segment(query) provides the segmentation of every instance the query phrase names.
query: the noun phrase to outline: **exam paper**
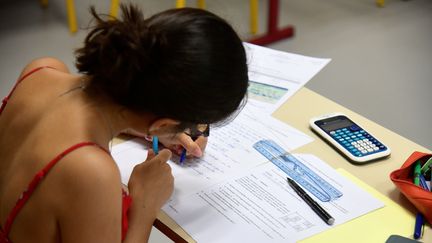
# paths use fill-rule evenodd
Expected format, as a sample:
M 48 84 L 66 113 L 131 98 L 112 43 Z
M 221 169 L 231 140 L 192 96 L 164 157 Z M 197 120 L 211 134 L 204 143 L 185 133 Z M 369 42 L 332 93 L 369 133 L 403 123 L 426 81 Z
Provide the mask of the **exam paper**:
M 212 186 L 198 191 L 191 195 L 175 202 L 171 202 L 163 207 L 164 211 L 198 242 L 204 242 L 208 243 L 217 242 L 295 242 L 343 223 L 384 206 L 383 203 L 373 197 L 347 179 L 340 175 L 333 169 L 314 155 L 297 155 L 297 158 L 338 189 L 343 192 L 343 196 L 331 202 L 320 203 L 335 219 L 335 225 L 328 227 L 291 188 L 287 183 L 286 174 L 270 162 L 258 166 Z
M 259 102 L 261 106 L 269 115 L 278 108 L 290 97 L 308 82 L 315 75 L 324 67 L 329 63 L 331 59 L 311 57 L 295 54 L 275 50 L 247 43 L 244 44 L 247 55 L 249 72 L 249 86 L 248 90 L 249 98 Z
M 212 128 L 205 154 L 202 158 L 189 159 L 183 166 L 178 163 L 170 163 L 177 183 L 171 200 L 175 200 L 179 197 L 193 193 L 202 188 L 207 187 L 219 181 L 224 180 L 235 174 L 256 166 L 267 161 L 253 147 L 254 143 L 262 139 L 272 139 L 280 144 L 288 150 L 294 149 L 313 141 L 312 138 L 282 122 L 268 115 L 258 117 L 259 112 L 253 107 L 246 105 L 234 121 L 225 126 L 213 129 Z
M 312 138 L 292 127 L 268 115 L 258 115 L 261 113 L 254 107 L 247 104 L 234 120 L 225 126 L 211 129 L 208 144 L 203 157 L 191 159 L 187 159 L 183 165 L 180 165 L 178 156 L 174 156 L 169 162 L 175 179 L 175 187 L 174 192 L 170 200 L 175 201 L 182 197 L 192 194 L 199 190 L 208 187 L 233 175 L 241 172 L 265 162 L 266 159 L 252 147 L 255 142 L 264 139 L 272 139 L 283 147 L 289 151 L 304 145 L 312 141 Z M 111 154 L 119 166 L 123 183 L 127 184 L 134 165 L 143 162 L 147 156 L 146 142 L 137 139 L 114 146 Z

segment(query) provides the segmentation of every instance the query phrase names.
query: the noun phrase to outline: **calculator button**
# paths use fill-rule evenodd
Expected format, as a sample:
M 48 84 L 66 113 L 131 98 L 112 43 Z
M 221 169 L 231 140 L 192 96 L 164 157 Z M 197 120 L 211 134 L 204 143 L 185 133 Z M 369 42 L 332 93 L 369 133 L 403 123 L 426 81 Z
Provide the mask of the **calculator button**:
M 335 135 L 337 133 L 334 131 L 330 131 L 331 136 L 332 135 Z
M 349 127 L 351 131 L 358 131 L 362 129 L 357 125 L 352 125 Z

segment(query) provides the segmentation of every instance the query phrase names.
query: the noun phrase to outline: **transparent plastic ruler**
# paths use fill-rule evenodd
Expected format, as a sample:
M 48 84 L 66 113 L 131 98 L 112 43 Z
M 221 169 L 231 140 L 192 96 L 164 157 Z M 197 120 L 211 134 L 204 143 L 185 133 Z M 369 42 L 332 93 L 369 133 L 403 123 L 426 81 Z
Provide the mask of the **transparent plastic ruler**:
M 333 201 L 331 200 L 341 197 L 343 194 L 329 183 L 314 172 L 291 154 L 283 149 L 272 140 L 261 140 L 252 145 L 255 149 L 277 166 L 291 178 L 323 202 Z

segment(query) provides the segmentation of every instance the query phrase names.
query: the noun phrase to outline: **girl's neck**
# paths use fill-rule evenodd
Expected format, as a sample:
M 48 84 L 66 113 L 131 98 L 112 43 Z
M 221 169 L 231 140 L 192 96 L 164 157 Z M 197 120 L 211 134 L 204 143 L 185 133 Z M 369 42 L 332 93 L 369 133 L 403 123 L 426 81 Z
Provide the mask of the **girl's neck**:
M 99 92 L 90 92 L 84 87 L 82 94 L 83 99 L 90 114 L 94 115 L 93 119 L 98 123 L 95 129 L 99 129 L 103 130 L 98 137 L 104 144 L 108 144 L 112 139 L 120 134 L 130 130 L 138 131 L 143 134 L 148 134 L 148 126 L 154 118 L 154 116 L 147 113 L 139 114 L 113 102 L 111 98 Z

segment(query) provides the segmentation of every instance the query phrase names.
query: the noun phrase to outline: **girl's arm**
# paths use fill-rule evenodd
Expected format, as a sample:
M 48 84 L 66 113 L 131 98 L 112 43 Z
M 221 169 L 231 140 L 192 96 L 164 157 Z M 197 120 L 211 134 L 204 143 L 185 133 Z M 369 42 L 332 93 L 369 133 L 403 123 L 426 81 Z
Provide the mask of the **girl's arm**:
M 59 183 L 64 192 L 58 192 L 60 204 L 58 211 L 58 224 L 62 242 L 66 243 L 73 242 L 116 242 L 121 243 L 122 209 L 122 194 L 120 174 L 117 167 L 111 157 L 96 148 L 85 148 L 86 158 L 79 158 L 78 154 L 69 154 L 61 164 L 61 178 Z M 132 205 L 128 213 L 129 221 L 129 228 L 124 242 L 147 242 L 155 219 L 160 209 L 172 193 L 173 187 L 173 180 L 169 166 L 166 162 L 172 154 L 167 150 L 162 150 L 158 156 L 149 155 L 149 160 L 135 167 L 130 180 L 129 189 L 132 200 Z

